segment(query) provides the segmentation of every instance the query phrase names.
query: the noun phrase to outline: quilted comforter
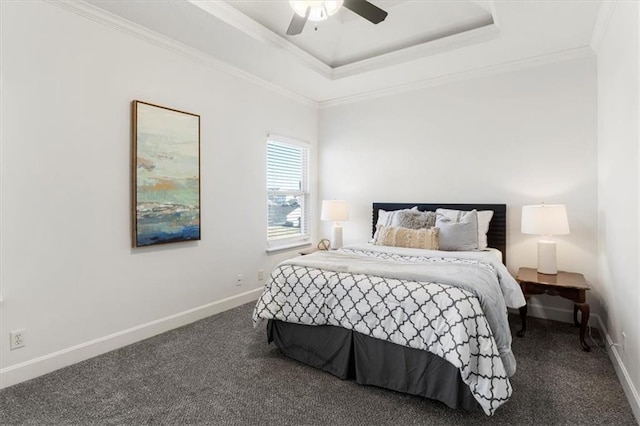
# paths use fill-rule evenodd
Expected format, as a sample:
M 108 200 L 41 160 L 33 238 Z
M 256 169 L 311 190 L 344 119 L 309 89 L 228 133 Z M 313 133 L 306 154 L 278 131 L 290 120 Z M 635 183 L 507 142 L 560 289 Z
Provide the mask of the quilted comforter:
M 519 288 L 504 266 L 490 254 L 481 252 L 447 252 L 383 247 L 364 244 L 327 252 L 318 252 L 283 262 L 274 269 L 254 310 L 253 319 L 256 326 L 265 318 L 310 325 L 333 325 L 408 347 L 428 351 L 448 361 L 460 370 L 462 379 L 486 414 L 491 416 L 498 407 L 509 399 L 512 389 L 508 378 L 515 372 L 516 364 L 510 347 L 511 341 L 506 308 L 523 306 L 525 301 Z

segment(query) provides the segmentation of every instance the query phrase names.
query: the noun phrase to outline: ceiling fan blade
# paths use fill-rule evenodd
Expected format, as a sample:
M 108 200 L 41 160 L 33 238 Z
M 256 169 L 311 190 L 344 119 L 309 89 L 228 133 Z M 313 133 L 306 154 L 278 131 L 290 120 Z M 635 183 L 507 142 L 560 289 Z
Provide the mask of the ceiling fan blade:
M 310 14 L 310 8 L 307 8 L 306 15 L 302 17 L 295 13 L 292 18 L 290 25 L 286 32 L 287 35 L 297 35 L 302 32 Z
M 344 6 L 352 11 L 357 14 L 375 24 L 377 24 L 385 20 L 388 14 L 387 12 L 374 5 L 366 0 L 344 0 Z

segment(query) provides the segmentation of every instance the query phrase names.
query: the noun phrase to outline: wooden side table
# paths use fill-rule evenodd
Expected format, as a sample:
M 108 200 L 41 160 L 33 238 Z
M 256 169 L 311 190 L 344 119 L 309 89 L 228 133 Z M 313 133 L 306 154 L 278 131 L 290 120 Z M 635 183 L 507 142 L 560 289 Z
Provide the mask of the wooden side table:
M 535 268 L 520 268 L 516 277 L 517 282 L 519 283 L 526 300 L 528 301 L 531 295 L 540 294 L 557 295 L 574 302 L 573 317 L 575 325 L 580 327 L 580 342 L 584 351 L 591 351 L 585 340 L 585 335 L 590 313 L 590 309 L 589 305 L 586 301 L 586 292 L 590 288 L 583 275 L 578 273 L 567 272 L 559 271 L 557 275 L 539 274 Z M 526 330 L 526 326 L 527 304 L 519 309 L 522 325 L 522 329 L 516 334 L 520 337 L 524 337 Z M 581 313 L 580 323 L 578 322 L 578 309 Z

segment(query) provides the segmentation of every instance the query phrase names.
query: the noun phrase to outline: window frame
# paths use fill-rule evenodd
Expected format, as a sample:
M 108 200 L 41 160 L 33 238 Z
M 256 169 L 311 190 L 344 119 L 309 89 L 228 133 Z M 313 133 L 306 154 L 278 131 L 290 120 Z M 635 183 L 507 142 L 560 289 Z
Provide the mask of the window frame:
M 267 134 L 267 138 L 265 146 L 265 176 L 266 198 L 267 203 L 266 210 L 266 220 L 267 230 L 266 234 L 267 252 L 277 251 L 311 245 L 311 187 L 310 183 L 311 145 L 307 142 L 296 139 L 273 134 Z M 303 175 L 302 176 L 301 189 L 297 191 L 289 190 L 269 190 L 268 185 L 269 161 L 269 155 L 268 150 L 271 143 L 302 148 L 306 151 L 306 155 L 305 164 L 302 164 Z M 301 198 L 300 233 L 289 237 L 273 238 L 269 238 L 269 209 L 268 200 L 272 195 L 296 196 Z

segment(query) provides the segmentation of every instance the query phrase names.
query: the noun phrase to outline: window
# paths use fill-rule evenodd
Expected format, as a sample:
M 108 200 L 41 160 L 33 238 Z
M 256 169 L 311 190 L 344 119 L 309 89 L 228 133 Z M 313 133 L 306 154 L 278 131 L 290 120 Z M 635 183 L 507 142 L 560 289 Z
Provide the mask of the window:
M 269 135 L 267 141 L 267 200 L 268 206 L 267 247 L 272 250 L 306 244 L 310 241 L 308 212 L 310 200 L 308 178 L 309 148 L 305 143 L 277 136 Z

